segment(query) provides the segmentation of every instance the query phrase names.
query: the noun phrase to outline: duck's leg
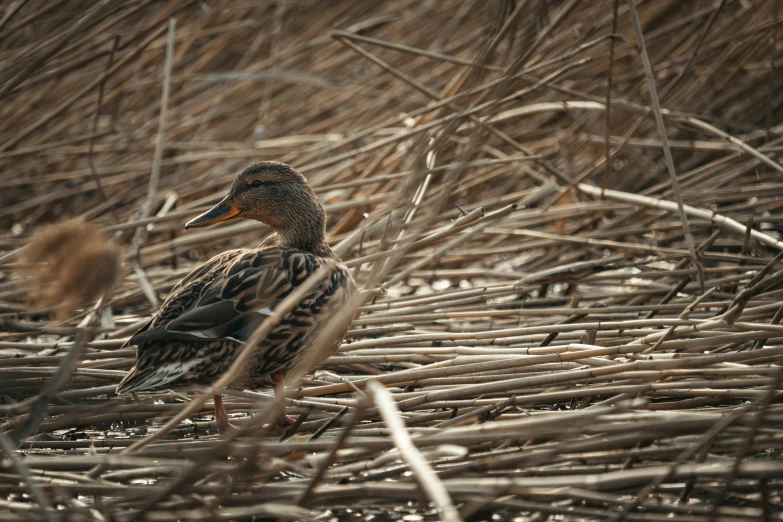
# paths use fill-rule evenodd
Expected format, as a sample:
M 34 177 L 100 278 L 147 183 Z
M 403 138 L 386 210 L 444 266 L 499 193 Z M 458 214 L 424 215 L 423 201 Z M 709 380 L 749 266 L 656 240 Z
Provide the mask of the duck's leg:
M 286 414 L 286 409 L 284 391 L 284 376 L 281 374 L 277 374 L 272 377 L 274 384 L 275 399 L 282 402 L 281 411 L 276 424 L 280 427 L 286 427 L 294 424 L 296 422 Z
M 213 396 L 215 411 L 215 415 L 218 431 L 221 435 L 222 434 L 238 429 L 229 422 L 227 413 L 225 410 L 222 399 L 222 395 L 218 394 Z

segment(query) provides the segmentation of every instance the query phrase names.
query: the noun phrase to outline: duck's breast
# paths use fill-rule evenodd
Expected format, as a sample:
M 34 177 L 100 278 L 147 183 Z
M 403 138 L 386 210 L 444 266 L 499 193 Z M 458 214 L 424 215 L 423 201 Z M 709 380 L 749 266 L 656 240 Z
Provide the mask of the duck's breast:
M 346 267 L 341 264 L 335 264 L 329 275 L 316 289 L 305 296 L 280 322 L 263 341 L 259 357 L 251 372 L 250 382 L 256 386 L 272 384 L 272 375 L 281 374 L 285 375 L 311 370 L 331 355 L 339 346 L 350 324 L 352 314 L 344 312 L 357 292 L 356 285 Z M 290 279 L 296 283 L 291 290 L 303 282 L 326 262 L 324 259 L 313 256 L 303 263 L 292 260 L 291 266 L 297 266 L 297 274 Z

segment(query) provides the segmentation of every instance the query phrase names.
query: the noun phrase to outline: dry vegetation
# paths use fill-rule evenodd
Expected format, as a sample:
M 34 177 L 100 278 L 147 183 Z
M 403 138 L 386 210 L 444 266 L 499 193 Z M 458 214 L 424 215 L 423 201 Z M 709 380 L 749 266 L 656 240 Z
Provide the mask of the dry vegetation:
M 482 520 L 493 514 L 508 520 L 783 521 L 783 405 L 780 401 L 783 337 L 781 211 L 782 80 L 779 0 L 639 1 L 633 10 L 626 0 L 348 1 L 107 1 L 17 0 L 0 3 L 0 325 L 0 521 L 65 520 L 150 521 L 287 519 Z M 261 158 L 288 162 L 306 174 L 329 211 L 329 240 L 355 272 L 367 298 L 340 352 L 290 392 L 289 412 L 301 421 L 285 434 L 258 423 L 270 406 L 268 389 L 226 395 L 227 409 L 241 429 L 225 439 L 216 436 L 209 402 L 173 392 L 116 398 L 113 389 L 132 364 L 133 350 L 121 346 L 180 278 L 215 252 L 258 243 L 269 230 L 256 222 L 238 222 L 184 234 L 184 222 L 220 199 L 240 167 Z M 21 249 L 41 227 L 73 218 L 90 222 L 118 245 L 126 268 L 111 297 L 68 314 L 27 299 L 39 283 L 27 276 L 54 264 Z
M 96 227 L 82 221 L 68 220 L 62 223 L 43 227 L 35 233 L 21 251 L 17 268 L 17 279 L 22 281 L 21 287 L 26 287 L 27 305 L 32 309 L 53 308 L 56 312 L 57 318 L 64 321 L 70 318 L 77 309 L 88 306 L 98 299 L 110 296 L 120 276 L 123 252 Z

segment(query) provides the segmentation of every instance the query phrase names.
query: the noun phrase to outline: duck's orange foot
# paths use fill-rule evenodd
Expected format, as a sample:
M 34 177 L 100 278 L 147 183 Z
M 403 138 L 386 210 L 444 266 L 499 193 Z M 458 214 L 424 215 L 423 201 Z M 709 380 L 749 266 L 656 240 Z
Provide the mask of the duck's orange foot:
M 296 421 L 283 412 L 278 418 L 276 423 L 277 427 L 282 428 L 286 428 L 296 423 Z
M 275 426 L 281 428 L 286 428 L 296 423 L 294 422 L 296 421 L 289 417 L 286 412 L 284 385 L 284 376 L 281 374 L 277 374 L 272 376 L 274 384 L 274 391 L 276 400 L 282 405 L 281 411 Z
M 223 434 L 239 429 L 230 423 L 222 401 L 222 397 L 219 395 L 214 396 L 215 412 L 215 420 L 217 425 L 218 433 Z
M 222 435 L 223 434 L 229 433 L 238 429 L 237 427 L 232 424 L 226 419 L 216 419 L 217 425 L 218 433 Z

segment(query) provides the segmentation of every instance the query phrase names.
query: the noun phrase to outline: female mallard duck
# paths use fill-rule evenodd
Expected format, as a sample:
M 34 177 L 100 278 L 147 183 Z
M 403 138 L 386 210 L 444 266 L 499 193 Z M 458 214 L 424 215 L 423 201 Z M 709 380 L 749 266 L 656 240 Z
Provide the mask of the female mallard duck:
M 276 395 L 282 394 L 285 376 L 303 363 L 314 340 L 333 315 L 357 293 L 356 285 L 351 275 L 325 242 L 325 212 L 303 176 L 284 163 L 258 162 L 241 172 L 225 198 L 210 210 L 188 222 L 186 228 L 203 227 L 238 217 L 255 219 L 272 227 L 276 231 L 256 249 L 237 249 L 217 255 L 185 277 L 172 291 L 155 316 L 128 341 L 137 347 L 136 364 L 118 385 L 117 394 L 154 388 L 210 384 L 226 372 L 246 341 L 277 304 L 325 264 L 332 264 L 329 275 L 284 316 L 260 344 L 256 360 L 232 386 L 240 388 L 274 386 Z M 218 430 L 223 432 L 231 429 L 221 396 L 217 395 L 214 402 Z M 349 327 L 345 324 L 331 350 L 323 351 L 319 363 L 336 349 Z M 294 422 L 285 414 L 285 406 L 277 423 L 284 425 Z

